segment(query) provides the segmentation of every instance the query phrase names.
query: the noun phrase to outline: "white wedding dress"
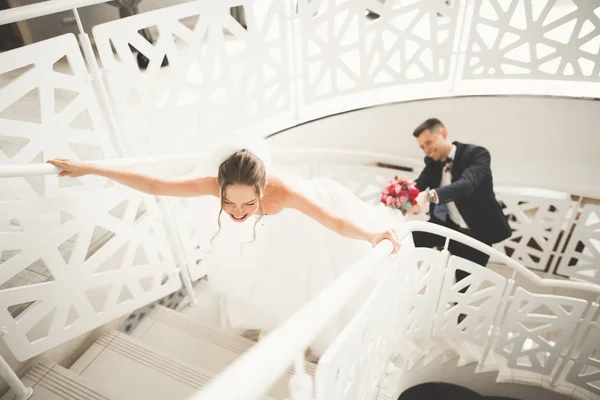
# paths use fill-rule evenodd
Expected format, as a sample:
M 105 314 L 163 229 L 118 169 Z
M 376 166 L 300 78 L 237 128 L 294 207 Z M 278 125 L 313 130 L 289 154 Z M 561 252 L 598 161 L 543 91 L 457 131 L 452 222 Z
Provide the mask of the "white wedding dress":
M 294 314 L 298 309 L 325 289 L 350 266 L 373 250 L 371 245 L 365 241 L 345 238 L 327 229 L 311 218 L 293 209 L 285 209 L 278 214 L 262 216 L 255 227 L 256 215 L 241 223 L 233 222 L 225 212 L 221 217 L 221 228 L 202 264 L 206 267 L 208 283 L 221 294 L 221 320 L 223 325 L 244 329 L 259 329 L 266 334 Z M 399 216 L 387 207 L 368 205 L 339 183 L 329 179 L 304 179 L 292 176 L 280 176 L 284 180 L 335 212 L 373 231 L 380 231 L 399 226 Z M 335 338 L 364 299 L 357 295 L 352 302 L 337 319 L 333 319 L 311 347 L 313 354 L 320 357 Z M 253 240 L 255 228 L 257 238 Z

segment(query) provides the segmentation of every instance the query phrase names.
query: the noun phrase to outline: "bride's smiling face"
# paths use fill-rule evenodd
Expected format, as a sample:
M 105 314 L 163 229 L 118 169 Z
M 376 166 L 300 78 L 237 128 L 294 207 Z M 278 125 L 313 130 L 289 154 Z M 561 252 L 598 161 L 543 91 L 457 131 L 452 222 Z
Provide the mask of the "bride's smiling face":
M 232 155 L 219 166 L 218 175 L 218 180 L 222 210 L 228 214 L 233 221 L 238 222 L 243 222 L 253 214 L 258 214 L 262 216 L 262 201 L 261 197 L 266 186 L 266 173 L 264 165 L 261 160 L 252 154 L 245 150 L 240 150 Z
M 224 192 L 224 196 L 222 200 L 223 209 L 230 217 L 234 222 L 243 222 L 250 216 L 258 212 L 259 210 L 259 199 L 254 187 L 246 184 L 235 183 L 226 186 Z

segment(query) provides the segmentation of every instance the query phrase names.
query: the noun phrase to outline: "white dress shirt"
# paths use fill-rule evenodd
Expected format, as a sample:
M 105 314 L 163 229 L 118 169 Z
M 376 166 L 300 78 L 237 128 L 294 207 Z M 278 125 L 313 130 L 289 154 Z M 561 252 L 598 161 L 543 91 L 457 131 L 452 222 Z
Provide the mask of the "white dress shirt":
M 468 226 L 462 217 L 459 211 L 454 202 L 449 202 L 445 204 L 448 208 L 449 215 L 452 221 L 459 226 L 464 229 L 469 229 Z M 452 179 L 450 164 L 443 167 L 441 180 L 440 187 L 446 186 L 450 184 Z M 454 162 L 457 147 L 453 144 L 450 152 L 448 156 Z M 440 203 L 436 192 L 436 204 Z

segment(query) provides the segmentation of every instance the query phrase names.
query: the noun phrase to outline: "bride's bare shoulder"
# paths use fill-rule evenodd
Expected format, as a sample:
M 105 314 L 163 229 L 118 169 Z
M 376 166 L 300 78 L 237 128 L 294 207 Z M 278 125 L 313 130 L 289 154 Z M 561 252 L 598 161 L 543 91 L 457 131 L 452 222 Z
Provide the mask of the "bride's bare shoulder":
M 267 178 L 267 185 L 272 187 L 271 188 L 278 191 L 283 191 L 285 192 L 293 190 L 293 186 L 289 179 L 287 179 L 284 177 L 279 176 L 275 175 L 269 175 Z
M 265 194 L 279 204 L 285 206 L 290 205 L 287 203 L 293 202 L 298 196 L 298 192 L 292 182 L 284 177 L 278 176 L 268 176 L 267 183 L 267 189 Z
M 268 192 L 277 197 L 281 196 L 289 190 L 289 188 L 285 180 L 278 176 L 269 175 L 267 178 L 267 183 L 266 188 Z

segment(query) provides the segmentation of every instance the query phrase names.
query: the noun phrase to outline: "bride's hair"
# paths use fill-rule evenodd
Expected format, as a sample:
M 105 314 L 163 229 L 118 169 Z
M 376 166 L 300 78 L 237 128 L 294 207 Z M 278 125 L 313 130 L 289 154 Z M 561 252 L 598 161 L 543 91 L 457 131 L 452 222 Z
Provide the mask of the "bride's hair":
M 253 241 L 256 239 L 256 226 L 264 214 L 262 203 L 262 192 L 266 182 L 266 169 L 264 164 L 258 157 L 246 150 L 241 150 L 234 153 L 223 162 L 220 165 L 218 169 L 218 182 L 220 194 L 220 209 L 218 217 L 218 230 L 211 239 L 211 246 L 213 241 L 218 235 L 221 229 L 221 216 L 223 209 L 223 203 L 227 186 L 234 184 L 243 184 L 253 187 L 256 193 L 259 206 L 259 215 L 255 222 L 254 228 Z

